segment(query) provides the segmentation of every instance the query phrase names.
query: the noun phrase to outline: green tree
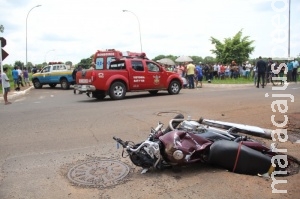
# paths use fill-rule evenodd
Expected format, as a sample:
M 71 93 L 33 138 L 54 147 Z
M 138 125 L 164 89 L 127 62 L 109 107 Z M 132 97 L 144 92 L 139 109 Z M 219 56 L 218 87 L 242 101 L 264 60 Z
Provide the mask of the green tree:
M 66 65 L 72 66 L 72 62 L 70 61 L 65 62 Z
M 24 67 L 24 63 L 20 61 L 15 61 L 14 66 L 14 67 L 18 67 L 23 68 Z
M 81 59 L 81 61 L 77 64 L 81 64 L 83 66 L 81 67 L 87 69 L 90 68 L 93 58 L 93 55 L 89 56 L 91 57 L 85 59 Z
M 176 61 L 174 60 L 178 57 L 171 55 L 159 55 L 157 56 L 151 60 L 156 61 L 157 61 L 164 58 L 168 58 L 174 61 Z
M 203 63 L 204 59 L 202 57 L 196 56 L 191 56 L 191 58 L 192 58 L 194 63 L 197 64 L 201 63 L 199 62 Z
M 30 71 L 31 71 L 31 70 L 33 66 L 32 62 L 27 62 L 27 70 Z
M 203 63 L 207 64 L 211 64 L 216 63 L 216 59 L 214 57 L 210 56 L 207 56 L 203 59 Z
M 216 55 L 216 61 L 219 62 L 226 64 L 230 63 L 234 60 L 236 63 L 240 64 L 247 60 L 248 60 L 250 54 L 254 51 L 254 47 L 250 45 L 252 45 L 254 41 L 255 40 L 249 40 L 249 36 L 242 37 L 242 30 L 241 30 L 232 38 L 225 38 L 223 43 L 219 40 L 213 37 L 210 39 L 213 45 L 215 45 L 215 49 L 212 49 L 211 52 Z

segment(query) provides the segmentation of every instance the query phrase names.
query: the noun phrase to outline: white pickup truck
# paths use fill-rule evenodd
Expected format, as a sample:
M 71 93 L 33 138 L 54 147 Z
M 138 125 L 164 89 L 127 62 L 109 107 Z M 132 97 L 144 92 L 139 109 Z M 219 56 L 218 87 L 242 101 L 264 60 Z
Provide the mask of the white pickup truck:
M 75 81 L 72 76 L 72 70 L 68 69 L 66 65 L 61 62 L 50 62 L 49 65 L 45 66 L 41 71 L 32 75 L 32 82 L 35 88 L 38 89 L 42 88 L 44 84 L 45 86 L 47 83 L 50 87 L 54 88 L 57 84 L 61 84 L 61 88 L 64 89 L 69 89 L 70 85 L 74 85 Z

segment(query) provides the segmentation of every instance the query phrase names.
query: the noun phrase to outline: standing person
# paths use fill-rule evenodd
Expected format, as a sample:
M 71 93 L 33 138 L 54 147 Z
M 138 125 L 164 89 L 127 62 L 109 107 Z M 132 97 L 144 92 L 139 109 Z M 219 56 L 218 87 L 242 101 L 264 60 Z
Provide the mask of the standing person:
M 234 60 L 231 62 L 230 69 L 231 74 L 230 77 L 231 79 L 234 78 L 236 79 L 238 76 L 239 68 L 235 61 Z
M 183 65 L 178 65 L 176 68 L 176 72 L 181 76 L 179 77 L 183 77 L 184 71 L 184 66 Z
M 248 62 L 250 61 L 246 61 L 245 69 L 246 73 L 245 74 L 246 78 L 249 78 L 250 76 L 251 67 L 252 67 L 250 63 Z
M 282 86 L 283 84 L 284 86 L 283 75 L 284 77 L 285 68 L 286 64 L 283 66 L 282 66 L 279 72 L 279 76 L 281 81 L 280 80 Z
M 205 80 L 208 81 L 209 79 L 209 68 L 208 64 L 205 64 L 203 68 L 204 73 L 205 77 Z
M 3 68 L 3 74 L 1 74 L 2 83 L 4 90 L 4 94 L 3 94 L 5 105 L 11 104 L 11 102 L 9 102 L 7 98 L 8 92 L 10 92 L 10 85 L 9 80 L 6 74 L 7 70 L 7 68 Z
M 12 71 L 12 75 L 14 82 L 14 86 L 15 90 L 20 90 L 19 85 L 19 80 L 18 82 L 19 78 L 17 68 L 18 67 L 14 67 L 14 69 Z
M 27 68 L 24 68 L 23 72 L 24 82 L 26 87 L 28 83 L 28 86 L 30 86 L 30 84 L 28 72 Z
M 96 63 L 92 62 L 90 68 L 88 68 L 94 70 L 96 65 L 94 64 Z
M 34 74 L 37 73 L 37 67 L 35 65 L 32 69 L 32 73 Z
M 296 60 L 294 60 L 293 63 L 292 80 L 296 82 L 297 82 L 297 71 L 299 66 L 299 62 Z
M 76 85 L 76 76 L 77 72 L 82 70 L 81 64 L 80 66 L 79 64 L 77 68 L 74 68 L 73 73 L 72 71 L 72 76 L 75 82 Z M 73 90 L 74 94 L 76 94 L 76 90 L 74 85 L 74 92 Z
M 202 69 L 198 64 L 196 67 L 196 76 L 195 77 L 196 87 L 198 87 L 198 82 L 200 82 L 200 88 L 202 88 L 203 73 Z
M 256 64 L 256 69 L 258 74 L 257 85 L 256 87 L 259 88 L 260 78 L 262 79 L 262 88 L 264 88 L 265 78 L 265 76 L 267 65 L 265 61 L 263 61 L 261 56 L 259 56 L 259 59 Z
M 21 69 L 20 68 L 19 66 L 17 69 L 18 73 L 18 77 L 19 85 L 20 83 L 22 87 L 24 87 L 23 80 L 23 73 Z
M 220 66 L 220 71 L 219 75 L 220 79 L 225 79 L 225 70 L 226 70 L 224 65 L 222 63 Z
M 187 68 L 187 74 L 189 86 L 189 89 L 194 89 L 195 85 L 194 87 L 194 81 L 195 69 L 195 65 L 191 62 L 187 65 L 186 70 Z
M 293 80 L 292 76 L 293 68 L 293 62 L 291 61 L 289 61 L 287 65 L 288 69 L 287 76 L 287 80 L 288 82 L 292 82 Z

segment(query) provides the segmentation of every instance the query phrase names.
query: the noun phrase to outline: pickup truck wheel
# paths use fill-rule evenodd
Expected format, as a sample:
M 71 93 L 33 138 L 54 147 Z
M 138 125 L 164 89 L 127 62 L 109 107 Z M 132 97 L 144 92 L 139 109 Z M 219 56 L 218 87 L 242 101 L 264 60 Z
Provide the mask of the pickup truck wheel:
M 149 91 L 150 94 L 155 95 L 158 93 L 158 90 L 153 90 Z
M 110 87 L 109 93 L 110 97 L 114 100 L 119 100 L 124 98 L 126 93 L 126 89 L 125 85 L 121 82 L 117 82 L 113 83 Z
M 180 83 L 178 81 L 174 80 L 175 81 L 171 81 L 171 82 L 168 89 L 168 93 L 172 95 L 174 94 L 178 94 L 180 90 Z
M 66 90 L 70 88 L 70 85 L 68 81 L 66 81 L 68 80 L 64 78 L 60 81 L 61 85 L 61 88 Z
M 39 89 L 42 88 L 43 85 L 42 85 L 38 79 L 34 79 L 36 80 L 33 80 L 33 84 L 35 88 L 35 89 Z
M 51 83 L 53 84 L 49 84 L 49 85 L 51 88 L 55 88 L 57 84 Z

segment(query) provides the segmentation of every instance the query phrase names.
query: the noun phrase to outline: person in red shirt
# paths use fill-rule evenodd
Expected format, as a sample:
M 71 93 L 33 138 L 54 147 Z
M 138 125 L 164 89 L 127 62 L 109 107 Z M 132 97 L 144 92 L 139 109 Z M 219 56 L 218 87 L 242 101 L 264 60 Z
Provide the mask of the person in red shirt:
M 225 75 L 225 67 L 222 63 L 222 65 L 220 65 L 220 78 L 223 79 L 224 79 Z

